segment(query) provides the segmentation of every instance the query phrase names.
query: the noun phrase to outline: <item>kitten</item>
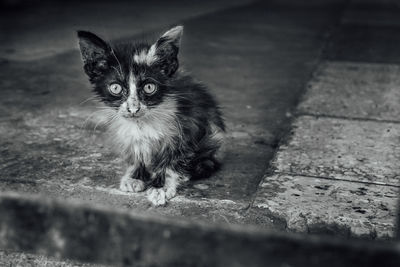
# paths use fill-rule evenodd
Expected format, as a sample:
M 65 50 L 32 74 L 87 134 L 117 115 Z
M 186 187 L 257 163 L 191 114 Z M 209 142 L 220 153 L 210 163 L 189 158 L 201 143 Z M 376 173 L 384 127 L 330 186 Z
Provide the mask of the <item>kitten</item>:
M 127 192 L 138 192 L 146 190 L 148 199 L 155 205 L 162 205 L 175 196 L 178 186 L 191 178 L 201 178 L 210 176 L 220 165 L 217 153 L 223 141 L 225 126 L 217 103 L 204 86 L 179 70 L 178 54 L 183 27 L 176 26 L 163 34 L 154 44 L 138 43 L 109 44 L 90 32 L 78 31 L 79 44 L 86 74 L 94 87 L 94 92 L 109 109 L 108 126 L 113 146 L 127 163 L 128 167 L 120 182 L 120 190 Z

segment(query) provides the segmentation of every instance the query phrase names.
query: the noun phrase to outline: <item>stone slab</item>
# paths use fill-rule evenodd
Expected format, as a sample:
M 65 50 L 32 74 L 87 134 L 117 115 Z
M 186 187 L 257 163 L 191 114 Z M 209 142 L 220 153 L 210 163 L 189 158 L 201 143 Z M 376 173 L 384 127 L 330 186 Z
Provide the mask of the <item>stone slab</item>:
M 38 255 L 27 253 L 7 251 L 0 251 L 0 266 L 17 267 L 111 267 L 111 265 L 108 266 L 104 265 L 93 264 L 81 263 L 74 261 L 67 260 L 63 261 L 62 260 L 58 260 L 52 257 L 47 257 L 42 255 Z
M 400 259 L 400 252 L 398 247 L 388 243 L 347 241 L 333 238 L 313 237 L 274 233 L 251 227 L 227 226 L 168 219 L 164 217 L 123 212 L 119 210 L 112 210 L 75 203 L 23 196 L 15 194 L 2 194 L 0 198 L 0 216 L 2 220 L 0 226 L 0 249 L 19 250 L 51 256 L 61 259 L 68 259 L 121 266 L 161 266 L 165 267 L 186 266 L 245 267 L 267 266 L 348 266 L 397 266 Z
M 118 189 L 119 179 L 123 175 L 125 164 L 111 152 L 110 147 L 105 143 L 104 130 L 96 121 L 89 118 L 95 110 L 87 107 L 76 107 L 59 110 L 47 110 L 44 114 L 30 113 L 11 119 L 0 121 L 1 146 L 0 151 L 0 180 L 9 181 L 38 184 L 48 182 L 56 182 L 64 186 L 80 184 Z M 267 165 L 266 161 L 273 156 L 273 150 L 260 135 L 251 137 L 252 129 L 234 130 L 227 135 L 228 146 L 224 163 L 220 171 L 210 178 L 191 182 L 178 193 L 193 199 L 210 198 L 234 200 L 245 204 L 256 189 L 256 184 L 253 179 L 261 179 Z
M 184 195 L 180 195 L 170 200 L 167 206 L 161 207 L 154 207 L 147 201 L 145 193 L 124 193 L 114 187 L 107 187 L 99 185 L 92 186 L 84 181 L 74 184 L 62 181 L 58 182 L 26 183 L 22 183 L 18 181 L 0 181 L 0 193 L 17 192 L 21 195 L 25 195 L 36 194 L 55 199 L 61 199 L 65 201 L 72 201 L 76 203 L 90 203 L 112 209 L 118 209 L 139 214 L 148 214 L 160 216 L 160 215 L 178 220 L 183 219 L 213 223 L 246 224 L 251 224 L 245 216 L 245 212 L 248 207 L 248 205 L 235 202 L 231 200 L 224 200 L 205 198 L 191 198 Z M 264 220 L 263 223 L 259 223 L 260 226 L 270 229 L 282 229 L 282 225 L 276 224 L 270 220 Z
M 386 239 L 394 237 L 399 191 L 399 187 L 386 186 L 371 184 L 323 179 L 300 176 L 280 174 L 264 177 L 259 189 L 253 207 L 258 208 L 258 212 L 267 212 L 271 216 L 282 219 L 286 222 L 287 228 L 292 231 L 309 233 L 332 234 L 347 237 L 360 237 L 374 239 Z
M 398 47 L 400 43 L 400 27 L 394 26 L 378 26 L 370 25 L 348 24 L 342 24 L 332 35 L 324 53 L 324 59 L 339 61 L 349 61 L 383 63 L 400 63 L 400 51 Z
M 23 194 L 35 193 L 72 200 L 89 201 L 113 208 L 123 208 L 134 211 L 161 214 L 176 217 L 188 217 L 194 219 L 235 223 L 241 223 L 245 220 L 242 212 L 248 205 L 246 200 L 239 192 L 244 189 L 235 190 L 231 183 L 222 184 L 219 180 L 220 175 L 224 175 L 232 170 L 226 168 L 232 165 L 235 175 L 243 179 L 247 178 L 246 174 L 264 171 L 256 168 L 255 163 L 249 160 L 249 164 L 253 164 L 254 170 L 245 164 L 240 165 L 240 158 L 234 152 L 238 145 L 243 146 L 242 153 L 248 156 L 254 155 L 256 149 L 248 142 L 253 142 L 249 137 L 239 135 L 233 140 L 237 145 L 230 147 L 227 151 L 232 151 L 230 160 L 218 174 L 207 180 L 198 180 L 179 189 L 178 196 L 171 200 L 167 207 L 157 208 L 153 207 L 147 199 L 144 193 L 136 194 L 130 194 L 119 191 L 119 180 L 124 172 L 124 164 L 110 152 L 109 147 L 104 142 L 102 133 L 104 129 L 99 126 L 95 129 L 97 123 L 89 121 L 85 123 L 86 118 L 94 111 L 86 108 L 74 108 L 55 111 L 51 110 L 44 114 L 24 114 L 26 116 L 0 122 L 0 131 L 2 135 L 0 153 L 0 191 L 17 191 Z M 243 143 L 240 139 L 249 144 L 247 148 Z M 263 149 L 266 145 L 260 145 Z
M 354 63 L 346 62 L 327 62 L 320 65 L 309 84 L 307 91 L 299 107 L 299 113 L 309 113 L 317 115 L 339 116 L 343 117 L 372 119 L 381 120 L 400 121 L 400 65 L 380 64 Z
M 277 172 L 289 173 L 310 176 L 319 176 L 352 181 L 399 186 L 400 172 L 400 148 L 399 144 L 400 136 L 400 123 L 387 123 L 371 121 L 357 121 L 322 117 L 318 118 L 310 116 L 300 116 L 294 123 L 294 132 L 287 144 L 281 146 L 274 163 Z

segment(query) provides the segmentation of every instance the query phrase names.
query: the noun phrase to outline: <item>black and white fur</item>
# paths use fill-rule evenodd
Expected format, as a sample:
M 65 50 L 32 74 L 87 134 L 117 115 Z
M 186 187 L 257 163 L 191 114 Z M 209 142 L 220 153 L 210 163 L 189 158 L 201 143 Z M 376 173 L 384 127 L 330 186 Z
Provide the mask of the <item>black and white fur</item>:
M 155 205 L 164 205 L 168 200 L 176 195 L 176 190 L 181 183 L 192 178 L 209 177 L 219 166 L 217 152 L 222 144 L 225 127 L 217 103 L 204 86 L 179 70 L 178 54 L 183 27 L 177 26 L 166 32 L 152 45 L 144 43 L 135 44 L 129 43 L 109 44 L 90 32 L 78 31 L 79 43 L 84 64 L 84 69 L 94 87 L 94 91 L 106 106 L 108 130 L 110 134 L 110 140 L 113 146 L 127 162 L 128 168 L 120 183 L 120 190 L 127 192 L 137 192 L 147 190 L 148 199 Z M 116 83 L 122 87 L 120 95 L 110 94 L 110 84 Z M 149 84 L 158 89 L 149 96 L 143 88 Z

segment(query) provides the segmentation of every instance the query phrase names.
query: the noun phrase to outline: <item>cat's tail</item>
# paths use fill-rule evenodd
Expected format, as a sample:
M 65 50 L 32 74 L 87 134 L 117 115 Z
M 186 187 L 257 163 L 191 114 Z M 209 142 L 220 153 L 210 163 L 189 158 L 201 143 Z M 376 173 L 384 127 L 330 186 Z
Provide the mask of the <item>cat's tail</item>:
M 207 178 L 211 176 L 214 172 L 218 171 L 221 167 L 222 160 L 224 156 L 225 145 L 224 138 L 225 132 L 217 127 L 212 127 L 212 132 L 207 138 L 203 139 L 196 154 L 196 158 L 192 160 L 191 169 L 190 171 L 192 179 L 198 179 Z
M 193 168 L 191 173 L 191 177 L 193 180 L 204 179 L 209 177 L 215 172 L 219 170 L 222 164 L 215 159 L 213 158 L 204 158 L 199 161 L 193 165 Z
M 200 158 L 196 159 L 196 162 L 193 162 L 191 172 L 191 178 L 194 180 L 202 179 L 210 177 L 213 173 L 219 170 L 221 166 L 221 164 L 218 160 L 213 157 L 207 157 L 203 158 Z

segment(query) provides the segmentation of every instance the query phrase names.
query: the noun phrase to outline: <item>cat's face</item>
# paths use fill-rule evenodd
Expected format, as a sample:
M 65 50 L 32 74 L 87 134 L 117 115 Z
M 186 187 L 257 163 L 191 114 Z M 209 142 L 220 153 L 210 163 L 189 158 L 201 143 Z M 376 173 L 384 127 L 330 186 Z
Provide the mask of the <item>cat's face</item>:
M 168 82 L 171 77 L 178 69 L 178 61 L 177 57 L 183 28 L 182 26 L 177 26 L 168 31 L 159 38 L 153 45 L 143 44 L 124 44 L 112 46 L 90 32 L 79 31 L 78 34 L 80 47 L 84 64 L 84 69 L 94 87 L 95 92 L 105 104 L 113 108 L 122 116 L 126 118 L 139 118 L 149 113 L 153 109 L 155 109 L 165 102 L 168 97 Z

